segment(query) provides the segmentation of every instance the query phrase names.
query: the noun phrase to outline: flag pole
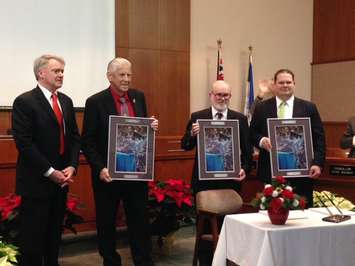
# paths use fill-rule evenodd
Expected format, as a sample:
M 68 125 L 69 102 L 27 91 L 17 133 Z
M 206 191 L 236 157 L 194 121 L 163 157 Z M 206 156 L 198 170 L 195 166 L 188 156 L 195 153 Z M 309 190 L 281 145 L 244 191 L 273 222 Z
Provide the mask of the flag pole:
M 217 63 L 217 72 L 216 74 L 217 80 L 223 80 L 224 78 L 223 71 L 223 67 L 221 51 L 222 47 L 222 41 L 220 37 L 217 41 L 218 48 Z

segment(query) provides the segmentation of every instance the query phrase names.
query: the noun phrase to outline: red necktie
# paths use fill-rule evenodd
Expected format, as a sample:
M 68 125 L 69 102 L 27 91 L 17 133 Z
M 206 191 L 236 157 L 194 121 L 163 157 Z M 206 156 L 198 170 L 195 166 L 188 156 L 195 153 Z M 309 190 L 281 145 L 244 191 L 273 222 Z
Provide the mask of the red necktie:
M 63 116 L 58 104 L 58 99 L 57 95 L 53 93 L 52 96 L 52 100 L 53 110 L 57 119 L 60 129 L 60 154 L 63 154 L 64 152 L 64 131 L 63 120 Z

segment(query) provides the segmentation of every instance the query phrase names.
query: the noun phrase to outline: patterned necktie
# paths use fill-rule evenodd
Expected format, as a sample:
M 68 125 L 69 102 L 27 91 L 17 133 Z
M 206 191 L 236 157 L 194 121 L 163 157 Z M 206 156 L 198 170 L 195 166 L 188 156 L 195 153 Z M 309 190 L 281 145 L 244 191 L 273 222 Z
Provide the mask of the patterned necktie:
M 59 125 L 60 131 L 60 154 L 63 154 L 64 152 L 65 147 L 64 138 L 64 130 L 63 117 L 61 109 L 59 108 L 58 99 L 57 95 L 53 93 L 51 98 L 52 100 L 52 102 L 53 110 L 57 119 Z
M 123 116 L 127 116 L 129 115 L 127 102 L 126 101 L 125 97 L 120 97 L 120 115 Z
M 283 101 L 282 101 L 279 106 L 278 111 L 278 118 L 282 118 L 281 119 L 285 118 L 285 111 L 287 103 Z
M 223 118 L 223 114 L 221 112 L 217 112 L 215 115 L 217 119 L 217 120 L 221 120 Z

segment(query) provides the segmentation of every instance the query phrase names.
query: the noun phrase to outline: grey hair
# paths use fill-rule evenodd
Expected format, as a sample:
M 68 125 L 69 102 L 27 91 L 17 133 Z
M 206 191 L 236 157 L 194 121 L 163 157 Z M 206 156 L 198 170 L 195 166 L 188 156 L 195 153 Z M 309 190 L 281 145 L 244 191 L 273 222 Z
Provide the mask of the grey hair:
M 117 69 L 124 65 L 128 65 L 131 69 L 131 65 L 132 65 L 130 61 L 124 58 L 117 57 L 109 62 L 107 68 L 107 74 L 115 72 Z
M 34 60 L 33 70 L 37 81 L 39 78 L 38 72 L 44 67 L 48 65 L 49 60 L 53 59 L 58 61 L 65 65 L 65 62 L 63 58 L 59 56 L 48 54 L 44 54 Z

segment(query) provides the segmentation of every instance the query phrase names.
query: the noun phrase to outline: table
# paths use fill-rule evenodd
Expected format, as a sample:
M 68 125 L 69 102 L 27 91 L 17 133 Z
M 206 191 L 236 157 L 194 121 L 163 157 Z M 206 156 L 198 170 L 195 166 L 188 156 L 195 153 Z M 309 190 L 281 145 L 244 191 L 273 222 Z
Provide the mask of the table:
M 322 221 L 322 217 L 328 216 L 317 210 L 305 210 L 305 217 L 296 219 L 289 219 L 285 225 L 272 225 L 269 220 L 268 216 L 260 213 L 252 213 L 231 215 L 227 215 L 224 220 L 219 239 L 213 260 L 213 266 L 221 266 L 226 265 L 227 259 L 241 266 L 341 266 L 351 266 L 355 265 L 355 216 L 349 220 L 337 224 Z

